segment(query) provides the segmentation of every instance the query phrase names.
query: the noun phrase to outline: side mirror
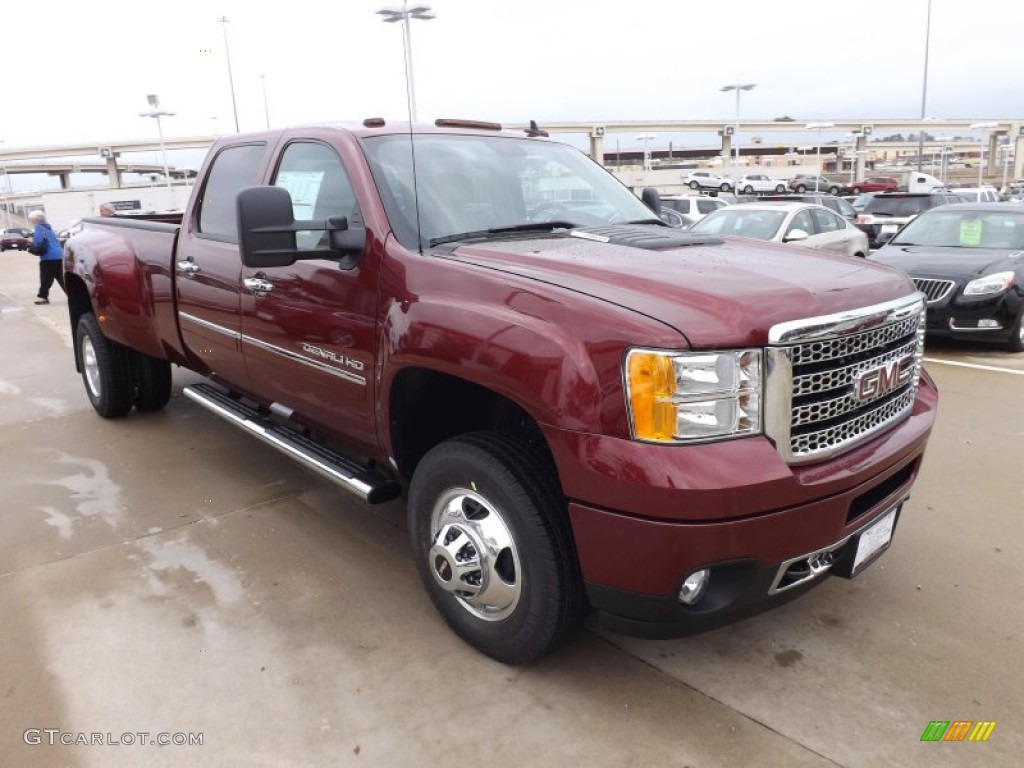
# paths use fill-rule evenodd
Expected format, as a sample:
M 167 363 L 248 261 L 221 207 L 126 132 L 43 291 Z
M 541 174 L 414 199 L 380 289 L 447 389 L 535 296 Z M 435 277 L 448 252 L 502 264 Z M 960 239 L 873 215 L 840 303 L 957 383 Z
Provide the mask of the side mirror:
M 883 245 L 887 243 L 894 238 L 896 233 L 892 232 L 883 232 L 876 237 L 876 241 L 879 245 Z
M 284 188 L 273 186 L 258 186 L 243 189 L 239 192 L 236 205 L 241 258 L 244 265 L 253 268 L 266 268 L 292 265 L 297 259 L 340 258 L 339 265 L 340 269 L 353 269 L 358 262 L 366 243 L 366 231 L 364 227 L 350 227 L 346 217 L 330 217 L 324 220 L 294 220 L 291 194 Z M 329 248 L 324 249 L 299 249 L 296 245 L 296 233 L 311 230 L 327 231 Z
M 804 241 L 809 238 L 810 234 L 801 229 L 791 229 L 783 239 L 784 243 Z
M 645 187 L 642 191 L 641 199 L 656 215 L 660 216 L 662 207 L 661 204 L 660 195 L 656 189 L 652 187 Z

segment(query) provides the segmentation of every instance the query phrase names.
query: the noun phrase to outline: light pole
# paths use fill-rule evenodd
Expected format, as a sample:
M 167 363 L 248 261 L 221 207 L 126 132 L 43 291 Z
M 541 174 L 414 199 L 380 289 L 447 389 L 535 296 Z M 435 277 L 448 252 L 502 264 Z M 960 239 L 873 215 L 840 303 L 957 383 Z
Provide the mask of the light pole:
M 163 116 L 173 116 L 177 113 L 159 109 L 159 97 L 154 94 L 149 94 L 147 99 L 151 107 L 150 111 L 138 113 L 142 117 L 150 117 L 156 120 L 165 178 L 166 185 L 169 191 L 171 190 L 171 184 L 165 146 L 160 118 Z
M 741 91 L 750 91 L 758 85 L 753 83 L 744 84 L 738 81 L 735 85 L 728 85 L 720 88 L 720 92 L 726 92 L 735 91 L 735 97 L 736 105 L 733 141 L 735 142 L 734 151 L 734 168 L 733 172 L 735 177 L 734 181 L 738 182 L 740 161 L 739 140 L 740 104 L 740 97 Z
M 410 20 L 414 19 L 427 21 L 436 17 L 430 6 L 418 5 L 409 9 L 407 0 L 403 0 L 402 9 L 392 8 L 384 8 L 375 12 L 387 23 L 403 22 L 403 32 L 405 67 L 407 86 L 407 103 L 411 122 L 415 122 L 417 118 L 411 42 Z
M 6 167 L 6 161 L 0 167 L 0 172 L 3 176 L 4 182 L 4 195 L 3 200 L 5 219 L 7 227 L 11 227 L 13 221 L 10 210 L 10 201 L 9 197 L 13 190 Z M 0 148 L 6 142 L 0 139 Z
M 926 31 L 922 93 L 920 118 L 923 122 L 925 118 L 927 88 L 930 36 L 931 0 L 927 0 Z M 924 139 L 924 131 L 923 124 L 919 132 L 917 167 L 919 174 L 922 170 Z
M 816 129 L 818 133 L 817 144 L 817 172 L 815 180 L 815 193 L 819 193 L 819 181 L 822 175 L 821 152 L 821 143 L 822 130 L 828 128 L 833 128 L 834 124 L 830 122 L 814 122 L 806 125 L 805 129 L 811 130 Z
M 266 128 L 270 130 L 269 110 L 268 105 L 266 85 L 266 76 L 261 74 L 260 79 L 261 77 L 262 90 L 265 112 Z
M 987 143 L 990 130 L 998 126 L 997 122 L 990 121 L 975 123 L 970 125 L 971 130 L 983 130 L 983 138 L 980 146 L 977 199 L 979 203 L 981 200 L 981 189 L 983 182 L 985 143 Z
M 1006 193 L 1007 187 L 1008 169 L 1013 151 L 1011 142 L 1009 141 L 1009 137 L 1007 137 L 1007 141 L 999 146 L 1002 154 L 1003 165 L 1002 186 L 1001 184 L 1000 194 Z
M 225 50 L 230 89 L 233 109 L 234 120 L 236 133 L 239 133 L 239 126 L 236 101 L 235 94 L 228 41 L 226 30 L 226 26 L 229 20 L 226 16 L 223 16 L 216 21 L 222 24 L 222 28 Z
M 643 166 L 645 171 L 650 170 L 650 165 L 648 153 L 648 141 L 652 140 L 656 138 L 656 134 L 650 133 L 636 135 L 636 139 L 643 142 L 644 149 L 643 150 Z

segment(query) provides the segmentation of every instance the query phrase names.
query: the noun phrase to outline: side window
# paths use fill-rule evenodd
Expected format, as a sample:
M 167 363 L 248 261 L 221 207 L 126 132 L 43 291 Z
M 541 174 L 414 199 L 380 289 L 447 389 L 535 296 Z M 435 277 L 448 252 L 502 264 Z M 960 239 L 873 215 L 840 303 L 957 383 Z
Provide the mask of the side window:
M 789 237 L 795 229 L 802 230 L 809 235 L 814 235 L 814 229 L 809 210 L 806 209 L 801 211 L 795 216 L 786 232 L 785 236 Z
M 361 224 L 361 217 L 352 186 L 337 154 L 330 146 L 315 142 L 297 142 L 289 145 L 282 155 L 273 183 L 289 191 L 292 199 L 293 215 L 296 220 L 322 220 L 332 216 L 346 216 L 350 224 Z M 296 236 L 297 248 L 307 249 L 327 246 L 327 233 L 322 231 L 299 231 Z
M 198 231 L 204 235 L 233 242 L 238 241 L 237 228 L 236 197 L 241 189 L 255 185 L 259 182 L 259 172 L 266 150 L 264 143 L 229 147 L 219 153 L 210 168 L 199 205 Z
M 840 230 L 844 228 L 842 221 L 833 213 L 823 210 L 813 209 L 811 213 L 814 219 L 816 226 L 816 231 L 819 233 L 831 232 Z
M 720 207 L 714 200 L 709 198 L 710 199 L 699 199 L 696 201 L 697 209 L 700 214 L 708 214 L 716 210 Z

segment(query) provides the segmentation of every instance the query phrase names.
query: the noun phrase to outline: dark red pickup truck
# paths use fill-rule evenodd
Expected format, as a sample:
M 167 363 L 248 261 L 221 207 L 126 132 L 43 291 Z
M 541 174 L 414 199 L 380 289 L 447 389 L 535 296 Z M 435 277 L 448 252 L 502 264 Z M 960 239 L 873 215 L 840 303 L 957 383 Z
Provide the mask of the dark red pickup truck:
M 212 147 L 180 224 L 92 218 L 67 245 L 65 265 L 77 365 L 94 408 L 105 418 L 161 408 L 170 399 L 172 364 L 194 369 L 210 380 L 183 390 L 196 403 L 372 503 L 406 495 L 413 554 L 430 597 L 449 625 L 470 644 L 505 663 L 533 660 L 566 636 L 591 609 L 614 631 L 650 636 L 686 634 L 736 620 L 791 598 L 833 574 L 854 576 L 887 548 L 919 468 L 935 415 L 938 393 L 921 367 L 925 304 L 903 273 L 871 263 L 759 242 L 694 235 L 664 226 L 639 199 L 579 151 L 551 140 L 454 120 L 413 128 L 370 120 L 355 126 L 316 126 L 222 138 Z

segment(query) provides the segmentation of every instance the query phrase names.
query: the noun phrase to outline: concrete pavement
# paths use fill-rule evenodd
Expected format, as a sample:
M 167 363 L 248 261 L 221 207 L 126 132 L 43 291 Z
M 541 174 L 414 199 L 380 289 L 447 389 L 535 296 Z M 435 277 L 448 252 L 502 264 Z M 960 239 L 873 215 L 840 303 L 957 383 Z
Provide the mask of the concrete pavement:
M 1019 595 L 1024 534 L 1022 375 L 929 363 L 942 391 L 940 419 L 920 480 L 888 553 L 854 582 L 835 579 L 777 611 L 700 637 L 658 643 L 587 631 L 553 656 L 529 667 L 507 668 L 475 653 L 448 631 L 429 603 L 410 559 L 401 503 L 369 509 L 176 395 L 163 412 L 105 422 L 92 412 L 73 367 L 65 301 L 58 290 L 49 306 L 35 307 L 35 256 L 11 251 L 0 256 L 0 617 L 0 766 L 434 766 L 483 762 L 491 766 L 1012 766 L 1024 746 L 1024 673 L 1018 664 L 1024 631 Z M 987 743 L 920 743 L 929 720 L 997 720 Z M 928 351 L 933 358 L 1024 371 L 1024 361 L 1000 352 L 949 346 Z M 184 740 L 201 734 L 202 744 L 150 745 L 161 737 Z M 101 744 L 60 745 L 60 734 L 68 741 L 99 734 Z M 176 391 L 194 375 L 175 371 Z

